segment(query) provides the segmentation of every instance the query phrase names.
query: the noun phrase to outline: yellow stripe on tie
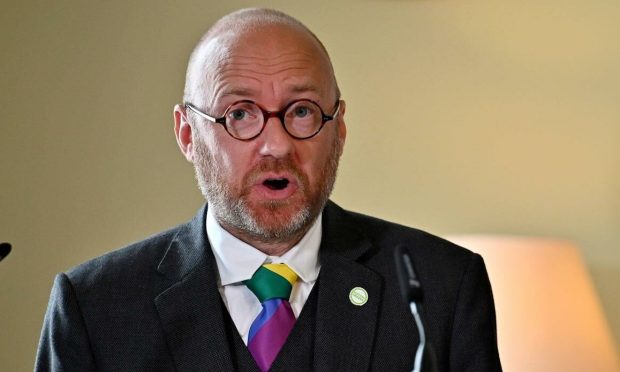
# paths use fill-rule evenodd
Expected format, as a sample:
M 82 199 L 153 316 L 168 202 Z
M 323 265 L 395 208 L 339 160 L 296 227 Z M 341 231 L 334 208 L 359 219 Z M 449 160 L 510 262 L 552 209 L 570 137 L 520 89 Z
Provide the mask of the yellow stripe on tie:
M 286 279 L 293 286 L 297 279 L 297 274 L 285 264 L 266 264 L 262 266 Z

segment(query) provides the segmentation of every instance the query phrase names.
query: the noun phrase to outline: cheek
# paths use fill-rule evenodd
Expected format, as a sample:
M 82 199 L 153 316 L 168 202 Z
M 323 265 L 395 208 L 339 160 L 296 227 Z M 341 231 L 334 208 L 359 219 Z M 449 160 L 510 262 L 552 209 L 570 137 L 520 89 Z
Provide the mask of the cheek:
M 193 133 L 195 143 L 199 142 L 204 149 L 204 156 L 207 156 L 209 162 L 217 174 L 226 180 L 230 161 L 225 155 L 226 153 L 222 142 L 212 130 L 201 128 Z
M 315 142 L 308 142 L 306 146 L 301 150 L 299 152 L 302 167 L 312 184 L 316 184 L 317 180 L 322 177 L 328 164 L 332 151 L 334 151 L 333 141 L 335 140 L 333 137 L 329 136 L 329 138 L 319 138 L 322 140 Z
M 244 176 L 248 171 L 251 161 L 250 154 L 245 143 L 233 140 L 237 142 L 232 142 L 227 138 L 218 138 L 214 136 L 210 141 L 213 157 L 218 166 L 220 172 L 224 179 L 229 181 L 234 184 L 241 182 Z

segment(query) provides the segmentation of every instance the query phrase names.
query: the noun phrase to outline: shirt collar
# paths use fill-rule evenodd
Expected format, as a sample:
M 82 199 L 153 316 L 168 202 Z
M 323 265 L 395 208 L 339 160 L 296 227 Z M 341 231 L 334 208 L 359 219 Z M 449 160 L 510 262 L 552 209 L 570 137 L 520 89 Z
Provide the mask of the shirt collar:
M 269 256 L 235 237 L 223 228 L 216 220 L 211 208 L 207 208 L 206 227 L 208 239 L 215 257 L 222 286 L 250 279 L 256 270 L 264 263 L 285 263 L 305 282 L 313 282 L 317 279 L 320 268 L 318 255 L 322 234 L 322 212 L 317 218 L 309 230 L 299 242 L 282 256 Z

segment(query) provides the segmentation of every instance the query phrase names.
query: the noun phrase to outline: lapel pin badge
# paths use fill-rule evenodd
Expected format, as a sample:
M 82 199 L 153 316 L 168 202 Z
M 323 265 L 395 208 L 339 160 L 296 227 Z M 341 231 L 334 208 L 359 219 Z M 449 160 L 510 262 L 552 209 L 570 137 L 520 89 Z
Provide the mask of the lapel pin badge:
M 367 302 L 369 297 L 367 292 L 364 288 L 360 287 L 355 287 L 350 291 L 349 295 L 349 299 L 352 304 L 358 306 L 363 306 Z

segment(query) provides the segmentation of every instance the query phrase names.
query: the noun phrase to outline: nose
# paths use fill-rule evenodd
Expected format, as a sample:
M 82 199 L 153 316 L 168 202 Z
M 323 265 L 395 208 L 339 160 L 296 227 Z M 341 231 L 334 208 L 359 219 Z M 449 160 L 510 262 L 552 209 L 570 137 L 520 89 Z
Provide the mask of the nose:
M 261 156 L 271 156 L 275 158 L 283 158 L 290 155 L 294 149 L 294 143 L 295 139 L 290 136 L 285 130 L 283 124 L 278 117 L 274 116 L 267 120 L 264 130 L 258 138 L 261 140 L 260 149 L 259 151 Z

